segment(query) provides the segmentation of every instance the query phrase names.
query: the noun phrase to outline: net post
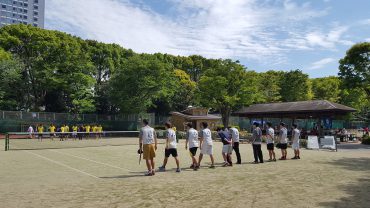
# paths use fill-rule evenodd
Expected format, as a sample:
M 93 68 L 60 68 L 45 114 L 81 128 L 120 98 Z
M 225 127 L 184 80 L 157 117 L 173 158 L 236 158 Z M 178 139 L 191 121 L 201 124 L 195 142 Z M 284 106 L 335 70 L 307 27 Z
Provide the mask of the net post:
M 7 132 L 5 139 L 5 151 L 8 151 L 9 149 L 9 135 Z

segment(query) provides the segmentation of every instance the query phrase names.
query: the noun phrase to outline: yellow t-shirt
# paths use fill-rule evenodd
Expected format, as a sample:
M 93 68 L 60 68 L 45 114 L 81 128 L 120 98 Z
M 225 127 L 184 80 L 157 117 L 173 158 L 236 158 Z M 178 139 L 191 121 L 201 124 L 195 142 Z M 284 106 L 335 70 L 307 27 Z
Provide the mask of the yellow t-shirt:
M 92 127 L 92 132 L 95 133 L 97 132 L 97 127 L 95 126 Z
M 103 129 L 102 126 L 98 126 L 100 127 L 96 127 L 98 128 L 98 132 L 101 133 L 102 133 Z
M 37 127 L 38 133 L 43 133 L 44 127 L 43 126 L 39 126 Z
M 65 126 L 65 132 L 69 132 L 69 126 Z
M 53 133 L 55 132 L 55 126 L 50 126 L 49 129 L 50 132 Z
M 65 127 L 62 126 L 61 128 L 61 132 L 64 133 L 65 131 Z
M 74 132 L 77 132 L 78 131 L 78 127 L 77 126 L 73 126 L 72 128 Z
M 85 128 L 87 133 L 88 132 L 89 134 L 90 130 L 90 126 L 86 126 Z

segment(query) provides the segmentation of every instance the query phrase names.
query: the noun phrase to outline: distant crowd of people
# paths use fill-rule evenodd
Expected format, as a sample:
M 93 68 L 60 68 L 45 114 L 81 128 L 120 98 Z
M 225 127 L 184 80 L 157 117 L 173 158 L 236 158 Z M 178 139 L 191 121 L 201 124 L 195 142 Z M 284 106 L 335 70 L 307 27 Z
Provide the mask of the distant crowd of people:
M 42 141 L 43 137 L 49 137 L 53 140 L 58 136 L 60 141 L 63 141 L 69 138 L 82 140 L 84 138 L 88 139 L 89 138 L 94 138 L 98 139 L 102 137 L 103 131 L 103 127 L 99 124 L 79 124 L 81 125 L 74 124 L 70 126 L 66 124 L 60 125 L 62 126 L 57 126 L 53 124 L 50 124 L 47 128 L 42 124 L 37 124 L 35 128 L 31 125 L 28 128 L 27 132 L 30 139 L 35 138 L 35 134 L 39 140 Z
M 285 123 L 280 123 L 279 128 L 279 135 L 275 139 L 275 131 L 270 122 L 267 122 L 267 128 L 266 133 L 264 136 L 259 123 L 255 122 L 253 125 L 253 134 L 251 143 L 253 148 L 254 164 L 264 163 L 261 144 L 263 136 L 266 137 L 267 149 L 269 153 L 269 162 L 276 162 L 275 146 L 281 150 L 281 156 L 279 160 L 287 160 L 288 136 L 288 131 Z M 211 130 L 208 127 L 208 123 L 204 122 L 201 124 L 202 128 L 199 132 L 194 128 L 192 123 L 187 123 L 187 131 L 185 145 L 185 149 L 189 151 L 192 161 L 191 168 L 196 172 L 200 167 L 204 155 L 209 155 L 211 162 L 210 168 L 215 168 L 213 148 L 213 138 Z M 143 157 L 146 161 L 148 172 L 144 175 L 151 176 L 155 175 L 155 161 L 157 146 L 158 144 L 155 130 L 148 125 L 148 120 L 144 119 L 143 122 L 143 126 L 140 131 L 139 138 L 139 148 L 138 153 L 143 153 Z M 230 128 L 218 128 L 217 131 L 218 135 L 223 143 L 222 154 L 224 161 L 222 167 L 233 166 L 232 157 L 232 152 L 235 151 L 237 160 L 236 164 L 241 164 L 241 156 L 239 148 L 240 137 L 238 129 L 234 127 Z M 174 131 L 171 122 L 165 123 L 166 132 L 165 153 L 164 151 L 165 158 L 161 167 L 159 167 L 159 171 L 166 171 L 166 165 L 170 156 L 174 157 L 177 167 L 176 172 L 181 172 L 177 149 L 178 142 L 176 138 L 176 132 Z M 292 148 L 294 151 L 294 156 L 290 159 L 300 159 L 300 131 L 295 123 L 292 126 Z M 196 156 L 198 148 L 201 150 L 198 158 Z

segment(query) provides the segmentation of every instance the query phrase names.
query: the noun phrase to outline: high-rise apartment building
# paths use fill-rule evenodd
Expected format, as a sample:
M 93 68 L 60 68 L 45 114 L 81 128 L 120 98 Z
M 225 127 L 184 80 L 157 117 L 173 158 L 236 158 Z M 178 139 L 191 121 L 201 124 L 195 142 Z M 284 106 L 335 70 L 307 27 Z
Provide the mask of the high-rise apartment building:
M 37 27 L 44 28 L 44 22 L 45 4 L 45 0 L 0 0 L 0 27 L 11 24 L 29 24 Z

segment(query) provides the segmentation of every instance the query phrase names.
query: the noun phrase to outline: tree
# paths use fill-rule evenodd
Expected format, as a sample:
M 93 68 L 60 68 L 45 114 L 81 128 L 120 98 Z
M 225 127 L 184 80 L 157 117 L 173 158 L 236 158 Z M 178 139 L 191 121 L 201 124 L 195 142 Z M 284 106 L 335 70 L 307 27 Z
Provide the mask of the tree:
M 228 127 L 229 119 L 232 110 L 237 110 L 243 106 L 247 106 L 253 103 L 258 95 L 258 86 L 257 73 L 253 71 L 247 71 L 243 66 L 236 62 L 226 59 L 228 60 L 214 60 L 213 63 L 214 68 L 210 68 L 204 72 L 204 74 L 200 77 L 199 86 L 198 99 L 203 106 L 215 109 L 221 113 L 223 125 Z
M 11 54 L 6 52 L 0 48 L 0 109 L 5 110 L 22 110 L 23 106 L 21 105 L 23 96 L 22 94 L 24 83 L 22 83 L 21 76 L 22 64 L 17 60 L 12 58 Z
M 339 61 L 340 65 L 339 66 L 339 76 L 343 81 L 344 86 L 350 89 L 360 89 L 364 90 L 367 95 L 368 99 L 370 99 L 370 42 L 365 42 L 363 43 L 355 44 L 347 51 L 345 57 Z
M 295 71 L 290 71 L 285 73 L 281 78 L 280 86 L 281 90 L 280 89 L 280 94 L 282 97 L 282 101 L 286 102 L 299 101 L 309 100 L 312 99 L 311 84 L 309 80 L 308 75 L 303 73 L 301 70 L 293 70 Z
M 154 56 L 143 54 L 141 55 L 136 55 L 127 59 L 127 61 L 123 63 L 122 67 L 113 75 L 109 83 L 110 89 L 110 95 L 113 103 L 117 105 L 121 113 L 138 113 L 145 112 L 149 107 L 153 106 L 153 102 L 159 97 L 167 97 L 167 94 L 172 92 L 167 88 L 172 70 L 171 65 L 161 62 Z
M 259 82 L 259 87 L 262 97 L 261 103 L 262 102 L 272 103 L 281 101 L 281 97 L 280 92 L 281 88 L 280 86 L 280 82 L 283 76 L 284 72 L 280 71 L 272 71 L 272 70 L 264 73 L 260 73 Z
M 95 110 L 95 108 L 85 109 L 81 112 L 78 100 L 82 100 L 91 104 L 95 101 L 91 99 L 92 93 L 88 90 L 93 87 L 94 81 L 92 77 L 92 65 L 88 56 L 86 43 L 81 39 L 61 32 L 45 30 L 30 26 L 20 24 L 2 27 L 0 30 L 0 46 L 15 56 L 22 64 L 23 68 L 21 72 L 22 76 L 22 81 L 26 84 L 25 91 L 25 110 L 29 109 L 39 111 L 41 107 L 49 111 L 57 110 L 65 112 L 65 111 L 77 113 L 82 112 L 90 112 Z M 56 102 L 52 99 L 47 99 L 57 96 L 60 102 Z
M 334 102 L 338 102 L 340 98 L 341 91 L 340 86 L 341 88 L 341 80 L 337 77 L 333 76 L 329 76 L 331 77 L 328 77 L 312 79 L 312 90 L 314 97 L 314 99 L 323 100 L 328 100 Z
M 346 89 L 344 88 L 341 93 L 340 99 L 340 103 L 350 106 L 358 110 L 357 111 L 357 112 L 353 114 L 360 120 L 370 122 L 370 101 L 367 96 L 366 92 L 363 89 L 359 88 L 354 88 Z

